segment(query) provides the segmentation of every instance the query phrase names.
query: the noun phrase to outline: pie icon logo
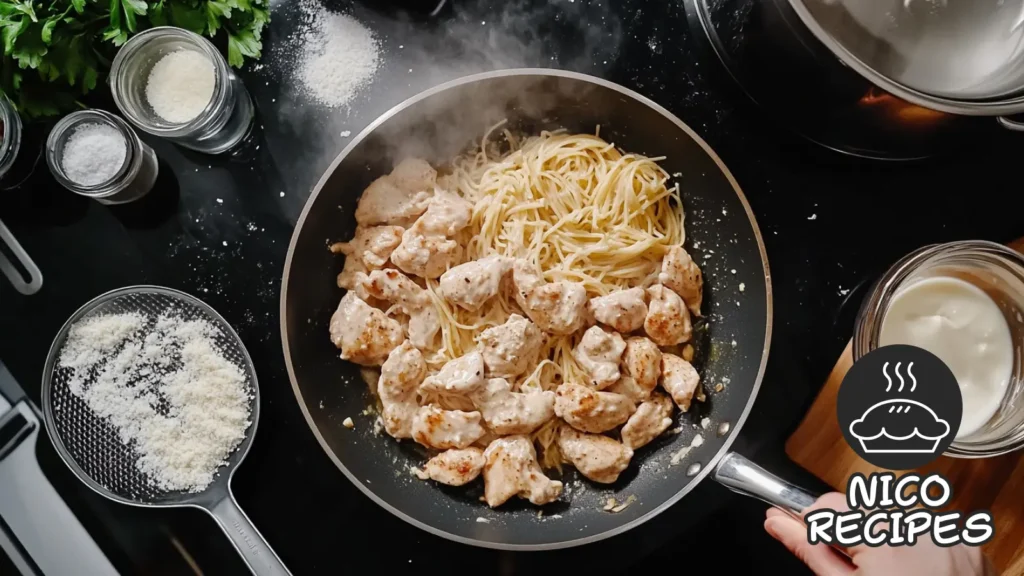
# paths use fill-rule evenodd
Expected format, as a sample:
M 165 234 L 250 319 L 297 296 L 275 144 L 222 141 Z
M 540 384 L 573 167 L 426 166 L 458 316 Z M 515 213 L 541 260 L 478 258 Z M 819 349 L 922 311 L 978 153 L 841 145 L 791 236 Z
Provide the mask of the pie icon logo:
M 844 436 L 855 452 L 870 463 L 883 468 L 894 470 L 917 468 L 939 457 L 949 446 L 956 435 L 962 414 L 962 398 L 955 378 L 947 366 L 933 354 L 914 346 L 896 345 L 876 349 L 856 362 L 842 382 L 837 400 L 837 415 Z

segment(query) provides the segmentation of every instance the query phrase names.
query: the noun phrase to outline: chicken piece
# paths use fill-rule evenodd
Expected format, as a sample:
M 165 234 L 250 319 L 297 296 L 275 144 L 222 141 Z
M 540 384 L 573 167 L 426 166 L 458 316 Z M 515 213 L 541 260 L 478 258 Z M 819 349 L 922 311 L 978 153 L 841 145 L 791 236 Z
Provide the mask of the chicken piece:
M 405 339 L 401 325 L 388 317 L 381 311 L 368 305 L 351 292 L 347 292 L 341 300 L 337 309 L 332 316 L 329 327 L 331 340 L 341 351 L 341 358 L 365 366 L 380 366 L 391 352 Z
M 409 317 L 408 335 L 413 344 L 419 349 L 427 349 L 432 346 L 434 339 L 440 328 L 440 319 L 427 291 L 399 271 L 392 269 L 371 271 L 362 287 L 370 296 L 397 305 L 401 311 Z
M 590 382 L 599 390 L 610 386 L 620 379 L 619 363 L 627 344 L 618 333 L 607 331 L 597 326 L 593 326 L 587 330 L 573 351 L 573 357 L 588 374 L 591 378 Z
M 488 380 L 485 386 L 471 395 L 474 404 L 481 414 L 485 424 L 490 431 L 500 436 L 514 434 L 529 434 L 554 417 L 555 392 L 532 390 L 524 392 L 512 392 L 510 384 L 503 378 L 493 378 Z
M 412 421 L 412 436 L 415 441 L 426 447 L 440 450 L 449 449 L 460 449 L 467 448 L 484 435 L 485 431 L 481 424 L 481 416 L 479 412 L 467 412 L 455 410 L 444 410 L 436 406 L 423 406 L 417 411 Z
M 586 292 L 582 285 L 570 282 L 561 282 L 545 283 L 527 262 L 519 260 L 513 266 L 513 281 L 515 285 L 515 298 L 527 316 L 543 330 L 558 335 L 566 335 L 571 334 L 583 326 L 587 319 L 586 309 L 587 299 Z
M 480 352 L 474 351 L 463 356 L 447 362 L 438 373 L 426 378 L 420 388 L 422 393 L 444 393 L 466 395 L 478 390 L 484 383 L 484 365 L 483 358 Z
M 701 270 L 682 246 L 672 246 L 663 258 L 662 269 L 658 278 L 660 283 L 677 293 L 686 303 L 690 312 L 697 317 L 701 316 L 700 310 L 702 302 L 702 289 L 703 283 Z
M 411 438 L 413 420 L 419 408 L 416 399 L 416 392 L 427 373 L 427 367 L 422 355 L 410 342 L 406 341 L 391 352 L 381 368 L 381 372 L 376 389 L 383 407 L 382 418 L 386 432 L 396 438 Z
M 449 301 L 469 311 L 478 311 L 486 301 L 499 293 L 502 279 L 512 268 L 512 259 L 502 256 L 489 256 L 478 260 L 465 263 L 450 269 L 440 277 L 440 292 Z
M 377 226 L 369 227 L 357 226 L 354 238 L 348 242 L 338 242 L 330 246 L 331 252 L 344 254 L 346 258 L 342 272 L 337 277 L 337 286 L 350 290 L 357 290 L 369 271 L 379 269 L 386 265 L 392 252 L 400 243 L 404 229 L 399 226 Z
M 544 475 L 539 465 L 533 444 L 526 436 L 516 435 L 497 439 L 490 444 L 484 452 L 485 463 L 483 471 L 485 487 L 485 499 L 488 505 L 493 508 L 501 505 L 514 496 L 526 498 L 533 504 L 542 505 L 556 500 L 562 492 L 562 482 L 551 480 Z
M 421 217 L 417 220 L 412 229 L 417 235 L 430 236 L 434 235 L 450 237 L 456 234 L 468 225 L 472 216 L 473 204 L 454 193 L 445 191 L 437 191 L 429 203 L 427 209 Z
M 431 479 L 440 483 L 452 486 L 463 486 L 478 477 L 484 467 L 485 461 L 482 450 L 476 446 L 463 449 L 452 449 L 441 453 L 427 461 L 420 476 L 421 479 Z
M 655 388 L 661 375 L 662 353 L 656 344 L 646 337 L 631 337 L 626 340 L 626 347 L 622 359 L 622 368 L 625 374 L 633 379 L 638 387 L 643 391 L 642 396 L 645 400 Z
M 607 392 L 596 391 L 586 386 L 564 383 L 556 389 L 555 413 L 573 427 L 585 432 L 600 433 L 611 429 L 627 421 L 636 408 L 633 402 L 624 395 Z
M 635 379 L 629 376 L 623 375 L 615 384 L 605 389 L 605 391 L 625 396 L 636 404 L 638 404 L 648 399 L 650 395 L 650 391 L 644 389 L 637 383 Z
M 478 340 L 488 374 L 492 376 L 507 377 L 518 376 L 527 370 L 545 341 L 545 336 L 537 326 L 525 318 L 517 314 L 512 314 L 504 324 L 486 329 L 479 335 Z
M 650 300 L 647 316 L 644 322 L 644 327 L 650 339 L 660 346 L 669 346 L 686 342 L 690 339 L 692 331 L 690 316 L 681 298 L 672 290 L 658 283 L 647 290 Z
M 624 445 L 631 449 L 635 450 L 647 444 L 660 435 L 672 425 L 673 401 L 667 396 L 660 393 L 654 393 L 649 400 L 643 402 L 625 424 L 621 430 L 621 438 Z
M 572 464 L 579 472 L 592 481 L 599 483 L 608 484 L 615 482 L 622 471 L 626 469 L 633 455 L 633 450 L 608 436 L 581 433 L 569 426 L 563 425 L 559 427 L 557 444 L 565 460 Z
M 355 214 L 358 224 L 365 226 L 384 224 L 392 224 L 403 225 L 410 224 L 426 211 L 433 195 L 436 172 L 424 160 L 414 159 L 405 159 L 390 174 L 376 179 L 363 193 L 359 200 Z
M 647 306 L 645 302 L 645 292 L 643 288 L 637 287 L 626 290 L 618 291 L 606 296 L 592 298 L 588 304 L 588 309 L 595 319 L 621 333 L 628 333 L 641 328 L 647 315 Z
M 661 385 L 667 391 L 681 411 L 685 412 L 689 409 L 693 397 L 700 384 L 699 374 L 691 364 L 676 355 L 665 353 L 662 359 L 662 372 Z
M 413 229 L 409 229 L 403 235 L 402 243 L 391 253 L 391 261 L 400 269 L 409 274 L 430 278 L 438 278 L 452 265 L 461 259 L 462 251 L 456 242 L 439 235 L 422 236 Z

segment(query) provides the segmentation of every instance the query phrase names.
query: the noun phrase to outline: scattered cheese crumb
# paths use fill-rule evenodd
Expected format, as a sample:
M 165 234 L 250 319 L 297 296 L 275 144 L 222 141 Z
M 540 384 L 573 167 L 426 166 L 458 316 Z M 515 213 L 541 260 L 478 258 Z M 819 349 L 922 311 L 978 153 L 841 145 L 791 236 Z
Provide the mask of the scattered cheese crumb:
M 813 214 L 806 219 L 812 221 L 817 219 L 817 215 L 815 214 Z
M 341 424 L 347 428 L 352 429 L 354 428 L 354 423 L 351 417 L 346 417 Z
M 735 269 L 731 269 L 730 272 L 731 274 L 735 275 L 737 272 L 737 270 Z
M 740 292 L 744 292 L 745 290 L 745 283 L 740 283 L 739 286 L 739 290 Z
M 216 199 L 216 200 L 218 204 L 223 204 L 223 199 L 219 198 Z
M 700 425 L 703 429 L 707 429 L 710 424 L 710 418 L 706 417 L 701 420 Z
M 340 132 L 340 136 L 343 138 L 346 138 L 350 136 L 351 135 L 351 131 L 347 130 Z
M 638 499 L 635 495 L 631 495 L 627 497 L 626 501 L 619 505 L 611 509 L 610 512 L 614 513 L 618 513 L 624 510 L 634 502 Z
M 414 466 L 410 466 L 409 469 L 410 474 L 416 477 L 421 480 L 426 480 L 430 477 L 426 472 Z
M 731 342 L 731 346 L 734 347 L 738 346 L 737 345 L 737 341 L 736 340 L 732 340 Z
M 476 520 L 477 523 L 490 523 L 490 520 L 482 517 L 477 517 Z

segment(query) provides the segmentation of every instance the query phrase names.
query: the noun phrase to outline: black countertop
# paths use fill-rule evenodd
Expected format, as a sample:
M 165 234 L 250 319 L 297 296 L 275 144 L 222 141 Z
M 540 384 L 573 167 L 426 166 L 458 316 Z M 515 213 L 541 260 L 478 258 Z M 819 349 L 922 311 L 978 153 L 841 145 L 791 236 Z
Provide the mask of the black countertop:
M 40 293 L 25 298 L 0 282 L 0 358 L 38 402 L 40 374 L 53 336 L 73 310 L 103 291 L 134 284 L 160 284 L 193 293 L 213 306 L 235 327 L 253 357 L 261 383 L 262 417 L 254 445 L 234 480 L 237 500 L 295 574 L 333 573 L 360 569 L 537 574 L 571 567 L 610 574 L 663 565 L 744 573 L 773 566 L 790 573 L 802 567 L 761 529 L 764 505 L 706 482 L 668 511 L 634 531 L 600 543 L 565 551 L 515 554 L 466 547 L 429 535 L 391 516 L 352 487 L 321 450 L 297 407 L 284 367 L 278 324 L 279 284 L 293 223 L 318 178 L 352 135 L 397 102 L 443 80 L 478 71 L 515 66 L 558 67 L 598 75 L 632 88 L 664 105 L 703 136 L 728 165 L 748 197 L 765 238 L 775 289 L 775 319 L 771 357 L 759 398 L 734 448 L 765 466 L 819 490 L 824 487 L 785 459 L 782 444 L 798 423 L 850 335 L 851 315 L 863 293 L 857 289 L 906 252 L 928 243 L 976 237 L 1004 242 L 1024 234 L 1024 195 L 1015 179 L 1024 150 L 1024 137 L 998 136 L 984 142 L 963 142 L 953 154 L 915 163 L 884 163 L 860 160 L 825 151 L 788 132 L 778 119 L 750 104 L 701 49 L 678 1 L 555 0 L 545 3 L 455 2 L 436 19 L 398 16 L 394 9 L 341 4 L 377 32 L 384 64 L 373 83 L 345 110 L 327 110 L 309 104 L 294 92 L 286 46 L 296 23 L 294 5 L 276 4 L 262 65 L 241 72 L 258 108 L 253 142 L 233 156 L 208 157 L 147 137 L 161 159 L 157 189 L 143 201 L 116 209 L 66 193 L 41 169 L 24 188 L 4 193 L 0 215 L 42 269 L 46 281 Z M 86 520 L 125 573 L 188 574 L 187 564 L 165 551 L 167 536 L 180 543 L 207 574 L 246 573 L 216 526 L 199 511 L 132 509 L 84 493 L 46 445 L 40 445 L 40 458 L 81 514 L 114 521 Z

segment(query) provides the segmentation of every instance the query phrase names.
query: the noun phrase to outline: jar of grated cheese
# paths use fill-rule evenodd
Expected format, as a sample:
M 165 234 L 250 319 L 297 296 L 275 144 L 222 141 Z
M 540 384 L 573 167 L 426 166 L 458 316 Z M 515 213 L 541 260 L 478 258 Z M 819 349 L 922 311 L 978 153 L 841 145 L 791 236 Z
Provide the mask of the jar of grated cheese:
M 232 71 L 224 58 L 211 42 L 193 32 L 171 27 L 156 27 L 137 34 L 124 44 L 113 61 L 108 80 L 116 105 L 130 122 L 143 131 L 166 138 L 182 146 L 205 153 L 218 154 L 229 150 L 241 142 L 250 130 L 253 118 L 253 105 L 244 84 Z

